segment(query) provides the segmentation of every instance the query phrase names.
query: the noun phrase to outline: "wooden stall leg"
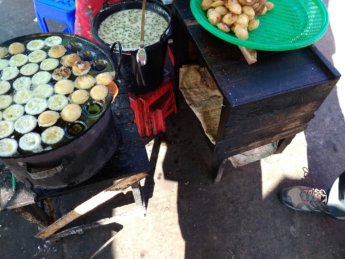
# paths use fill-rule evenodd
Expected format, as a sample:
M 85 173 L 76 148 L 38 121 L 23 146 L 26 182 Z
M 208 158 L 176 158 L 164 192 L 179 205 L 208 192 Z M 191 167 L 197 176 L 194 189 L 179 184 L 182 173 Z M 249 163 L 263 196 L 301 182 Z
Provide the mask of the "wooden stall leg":
M 217 170 L 216 176 L 214 180 L 214 183 L 219 183 L 223 175 L 224 171 L 224 170 L 226 166 L 229 161 L 227 157 L 226 160 L 225 158 L 219 166 Z
M 135 203 L 139 210 L 142 212 L 143 216 L 147 215 L 146 214 L 146 207 L 145 200 L 141 191 L 141 187 L 139 182 L 135 182 L 131 187 Z
M 291 143 L 293 139 L 296 135 L 293 135 L 293 136 L 285 138 L 279 141 L 278 144 L 277 148 L 275 152 L 275 154 L 277 154 L 282 153 L 287 146 Z

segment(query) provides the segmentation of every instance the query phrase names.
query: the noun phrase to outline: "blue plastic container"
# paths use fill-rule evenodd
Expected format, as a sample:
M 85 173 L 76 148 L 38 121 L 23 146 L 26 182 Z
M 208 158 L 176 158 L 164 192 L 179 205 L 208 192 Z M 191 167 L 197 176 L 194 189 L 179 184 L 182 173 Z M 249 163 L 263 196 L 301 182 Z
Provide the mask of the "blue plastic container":
M 51 20 L 56 21 L 65 25 L 66 27 L 63 32 L 66 32 L 72 34 L 74 33 L 75 11 L 75 0 L 33 0 L 35 8 L 36 15 L 41 32 L 50 32 L 46 20 L 47 18 Z

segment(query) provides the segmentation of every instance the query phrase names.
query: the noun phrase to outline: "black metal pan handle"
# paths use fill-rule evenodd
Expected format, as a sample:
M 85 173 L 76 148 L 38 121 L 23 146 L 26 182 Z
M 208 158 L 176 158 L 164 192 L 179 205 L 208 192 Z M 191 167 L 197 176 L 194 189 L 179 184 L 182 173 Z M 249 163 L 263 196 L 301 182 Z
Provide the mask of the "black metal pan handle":
M 61 173 L 64 167 L 62 161 L 60 164 L 54 167 L 50 168 L 35 168 L 28 166 L 27 167 L 27 171 L 30 177 L 35 180 L 48 178 L 53 176 L 59 173 Z
M 114 42 L 111 47 L 110 50 L 111 55 L 115 63 L 116 60 L 115 69 L 115 77 L 119 77 L 118 76 L 120 72 L 120 69 L 122 61 L 122 47 L 120 42 L 119 41 L 115 42 Z M 116 48 L 117 45 L 117 50 Z M 116 53 L 117 52 L 119 53 Z

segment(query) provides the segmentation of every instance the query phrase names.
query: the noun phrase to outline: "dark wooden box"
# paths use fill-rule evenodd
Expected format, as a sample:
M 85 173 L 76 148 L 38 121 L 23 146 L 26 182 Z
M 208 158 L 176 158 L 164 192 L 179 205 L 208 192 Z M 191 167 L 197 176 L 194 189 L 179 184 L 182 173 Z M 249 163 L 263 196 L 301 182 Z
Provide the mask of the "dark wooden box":
M 248 66 L 237 46 L 223 41 L 215 37 L 202 28 L 194 19 L 190 11 L 188 1 L 176 0 L 174 4 L 176 27 L 174 40 L 176 65 L 176 73 L 180 66 L 190 62 L 190 55 L 191 49 L 186 42 L 191 42 L 192 51 L 195 51 L 214 79 L 224 98 L 224 105 L 222 109 L 216 144 L 213 146 L 215 155 L 214 159 L 215 165 L 219 165 L 225 158 L 277 141 L 280 152 L 284 146 L 284 141 L 288 143 L 298 133 L 304 130 L 316 111 L 336 84 L 340 76 L 339 72 L 334 68 L 314 46 L 291 51 L 279 52 L 258 52 L 258 62 Z

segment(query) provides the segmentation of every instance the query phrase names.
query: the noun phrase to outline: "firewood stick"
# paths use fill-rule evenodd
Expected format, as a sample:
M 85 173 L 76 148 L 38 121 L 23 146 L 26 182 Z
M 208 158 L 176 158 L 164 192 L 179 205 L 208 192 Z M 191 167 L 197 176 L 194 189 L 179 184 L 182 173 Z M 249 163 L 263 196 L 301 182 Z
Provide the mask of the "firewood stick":
M 126 177 L 115 183 L 111 186 L 94 196 L 88 200 L 81 204 L 71 211 L 38 233 L 35 237 L 44 240 L 46 239 L 71 222 L 90 211 L 112 198 L 118 194 L 123 193 L 125 189 L 147 176 L 147 173 L 142 172 L 132 176 Z

